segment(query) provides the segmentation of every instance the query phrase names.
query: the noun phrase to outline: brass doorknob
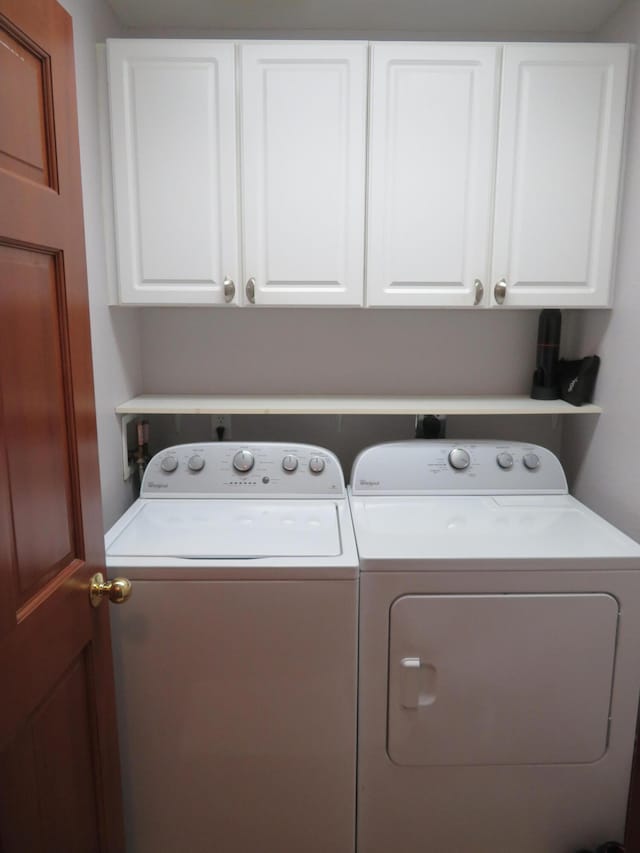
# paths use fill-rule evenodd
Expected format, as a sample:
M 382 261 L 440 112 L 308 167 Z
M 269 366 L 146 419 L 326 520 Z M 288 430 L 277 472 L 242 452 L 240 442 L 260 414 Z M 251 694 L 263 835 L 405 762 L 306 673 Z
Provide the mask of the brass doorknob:
M 126 602 L 130 598 L 132 591 L 132 585 L 130 580 L 121 577 L 106 581 L 102 573 L 98 572 L 91 579 L 89 592 L 91 605 L 97 608 L 106 595 L 112 603 L 119 604 Z

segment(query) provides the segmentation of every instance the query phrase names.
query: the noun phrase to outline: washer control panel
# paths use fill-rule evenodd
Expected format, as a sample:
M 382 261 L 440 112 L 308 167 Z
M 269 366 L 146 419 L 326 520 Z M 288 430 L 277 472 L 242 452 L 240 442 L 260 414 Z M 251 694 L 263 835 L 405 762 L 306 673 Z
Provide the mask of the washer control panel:
M 351 478 L 351 488 L 354 495 L 485 494 L 563 494 L 568 492 L 566 479 L 560 462 L 552 452 L 540 446 L 519 442 L 428 440 L 416 440 L 378 445 L 364 450 L 355 461 Z
M 141 488 L 141 497 L 243 498 L 264 497 L 280 498 L 295 497 L 299 498 L 344 497 L 346 493 L 343 474 L 339 461 L 332 452 L 320 447 L 302 444 L 211 442 L 199 444 L 185 444 L 167 448 L 154 456 L 146 469 Z

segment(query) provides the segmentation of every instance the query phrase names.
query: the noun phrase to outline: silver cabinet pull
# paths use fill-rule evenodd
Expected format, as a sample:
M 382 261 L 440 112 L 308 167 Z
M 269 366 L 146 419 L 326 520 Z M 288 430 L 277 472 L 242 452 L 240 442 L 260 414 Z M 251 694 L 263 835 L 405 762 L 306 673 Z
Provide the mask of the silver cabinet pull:
M 224 291 L 224 298 L 226 303 L 232 302 L 235 296 L 235 285 L 233 281 L 226 276 L 223 283 Z
M 474 284 L 474 290 L 475 294 L 474 299 L 474 306 L 478 305 L 482 302 L 484 295 L 484 287 L 482 283 L 479 279 L 475 279 Z
M 255 304 L 255 280 L 252 276 L 247 282 L 246 287 L 246 295 L 248 300 L 251 304 Z
M 504 303 L 507 291 L 507 283 L 504 278 L 497 282 L 494 288 L 494 295 L 496 303 L 500 305 Z

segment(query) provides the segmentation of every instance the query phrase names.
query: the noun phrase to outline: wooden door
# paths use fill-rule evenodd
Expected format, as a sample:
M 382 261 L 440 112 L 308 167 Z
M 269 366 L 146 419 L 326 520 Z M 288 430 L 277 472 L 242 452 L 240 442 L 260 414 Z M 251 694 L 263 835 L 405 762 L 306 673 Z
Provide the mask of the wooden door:
M 106 604 L 94 611 L 88 600 L 89 579 L 104 563 L 81 198 L 71 18 L 52 0 L 0 0 L 0 694 L 0 848 L 3 853 L 86 853 L 122 850 L 122 827 L 108 615 Z
M 241 45 L 241 130 L 243 249 L 244 284 L 251 280 L 246 300 L 261 305 L 361 305 L 363 296 L 367 45 L 359 42 L 295 43 L 260 42 Z
M 238 304 L 239 284 L 234 43 L 230 42 L 173 40 L 127 40 L 108 40 L 107 47 L 117 266 L 120 302 L 131 304 Z
M 431 306 L 470 307 L 484 304 L 488 283 L 498 106 L 497 87 L 500 47 L 493 45 L 458 45 L 377 43 L 372 46 L 366 303 L 371 306 Z
M 629 58 L 628 45 L 520 45 L 505 46 L 500 116 L 491 291 L 492 304 L 516 307 L 607 307 L 610 303 Z

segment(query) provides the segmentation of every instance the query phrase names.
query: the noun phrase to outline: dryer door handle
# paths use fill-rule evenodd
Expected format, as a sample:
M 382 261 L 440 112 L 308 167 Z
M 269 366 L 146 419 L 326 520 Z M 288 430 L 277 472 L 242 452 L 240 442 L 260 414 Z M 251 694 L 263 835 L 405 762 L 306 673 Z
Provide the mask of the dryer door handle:
M 408 710 L 414 710 L 426 707 L 436 701 L 436 669 L 433 665 L 425 663 L 418 657 L 405 657 L 400 660 L 401 671 L 400 676 L 400 703 L 402 708 Z

